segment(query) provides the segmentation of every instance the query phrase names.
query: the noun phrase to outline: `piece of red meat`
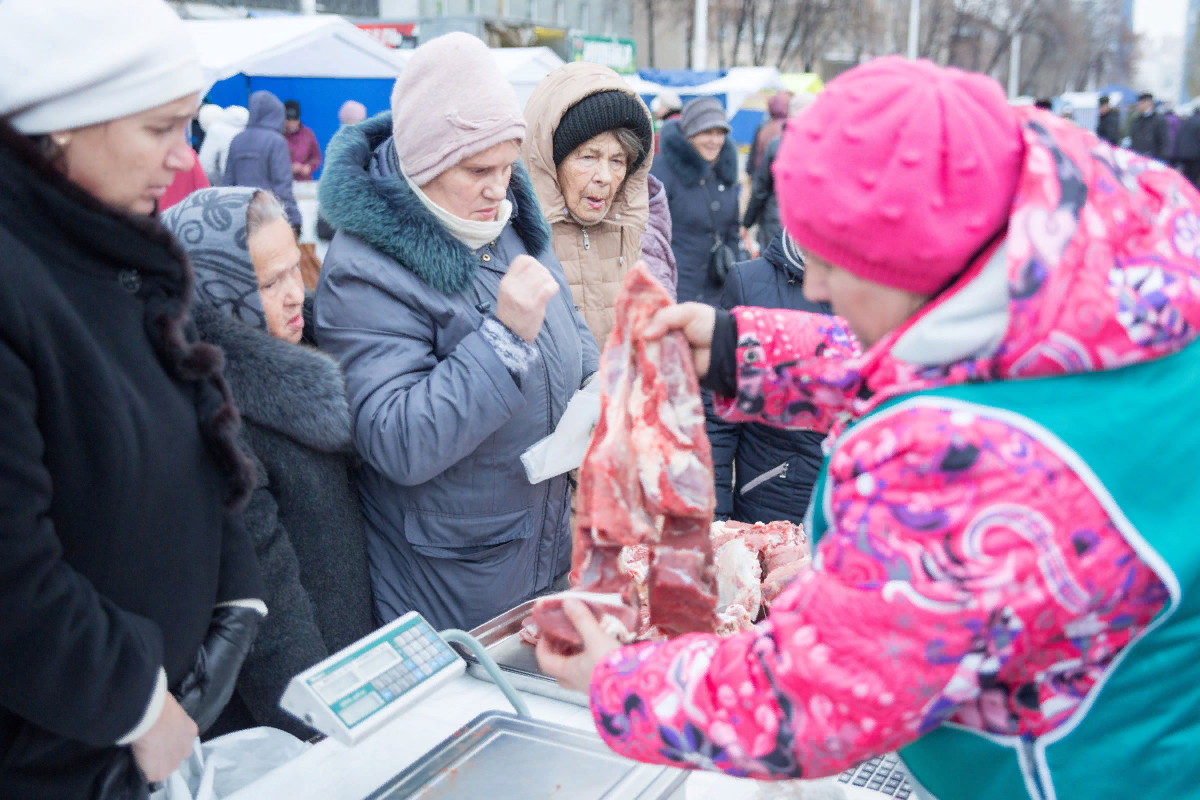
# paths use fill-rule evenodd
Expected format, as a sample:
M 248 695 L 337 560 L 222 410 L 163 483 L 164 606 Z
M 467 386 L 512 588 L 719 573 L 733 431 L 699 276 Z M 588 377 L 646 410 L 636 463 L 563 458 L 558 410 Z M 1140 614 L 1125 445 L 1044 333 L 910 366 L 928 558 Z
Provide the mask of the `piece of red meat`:
M 587 605 L 605 631 L 623 641 L 632 641 L 639 627 L 638 611 L 618 599 L 604 600 L 591 593 L 577 592 L 554 596 L 538 602 L 533 609 L 531 624 L 537 628 L 540 638 L 545 639 L 554 651 L 564 655 L 572 655 L 583 650 L 583 639 L 562 609 L 563 597 L 574 594 Z
M 573 536 L 571 586 L 586 592 L 620 593 L 637 619 L 637 591 L 620 562 L 621 547 L 648 545 L 652 551 L 649 574 L 650 622 L 663 630 L 675 632 L 714 630 L 716 589 L 709 530 L 715 505 L 713 470 L 701 398 L 690 349 L 682 334 L 674 332 L 656 341 L 645 340 L 641 333 L 654 314 L 672 301 L 642 265 L 628 273 L 615 308 L 615 323 L 600 363 L 601 414 L 580 471 L 576 526 Z M 534 619 L 554 647 L 577 647 L 578 638 L 562 631 L 572 627 L 561 611 L 561 601 L 547 600 L 535 607 Z

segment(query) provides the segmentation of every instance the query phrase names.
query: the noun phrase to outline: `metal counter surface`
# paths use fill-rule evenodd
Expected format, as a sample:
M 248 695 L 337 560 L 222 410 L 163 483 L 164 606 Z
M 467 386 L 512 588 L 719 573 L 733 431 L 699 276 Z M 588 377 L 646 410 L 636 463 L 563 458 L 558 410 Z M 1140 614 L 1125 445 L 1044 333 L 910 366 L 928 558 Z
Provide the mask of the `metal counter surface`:
M 512 711 L 512 707 L 495 685 L 464 675 L 443 687 L 353 748 L 347 747 L 331 739 L 324 740 L 296 758 L 231 796 L 227 800 L 362 800 L 480 713 L 490 710 Z M 590 731 L 594 730 L 590 710 L 535 695 L 524 695 L 535 718 Z

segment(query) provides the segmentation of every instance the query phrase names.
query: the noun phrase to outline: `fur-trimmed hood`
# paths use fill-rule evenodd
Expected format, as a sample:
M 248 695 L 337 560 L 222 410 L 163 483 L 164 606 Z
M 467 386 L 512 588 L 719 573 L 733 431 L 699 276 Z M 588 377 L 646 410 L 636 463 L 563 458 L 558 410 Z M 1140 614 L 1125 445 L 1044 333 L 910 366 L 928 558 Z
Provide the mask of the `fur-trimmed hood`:
M 355 236 L 376 250 L 388 256 L 443 294 L 456 295 L 472 284 L 479 261 L 467 246 L 450 234 L 408 186 L 403 177 L 388 164 L 392 132 L 392 112 L 384 112 L 356 125 L 343 127 L 330 142 L 318 195 L 323 215 L 336 228 Z M 525 168 L 518 162 L 514 167 L 507 197 L 514 206 L 511 223 L 530 254 L 543 254 L 550 243 L 550 233 Z
M 661 148 L 659 158 L 665 161 L 671 172 L 675 174 L 683 185 L 688 188 L 696 186 L 707 173 L 710 165 L 700 155 L 681 131 L 677 121 L 669 121 L 663 128 L 660 134 Z M 712 166 L 718 180 L 728 185 L 736 184 L 738 175 L 738 164 L 736 146 L 728 135 L 717 161 Z
M 192 315 L 202 339 L 221 348 L 225 354 L 225 376 L 242 417 L 252 423 L 279 433 L 308 447 L 325 452 L 349 452 L 351 448 L 351 427 L 344 378 L 338 365 L 333 359 L 314 349 L 277 339 L 264 332 L 237 321 L 201 300 L 193 306 Z

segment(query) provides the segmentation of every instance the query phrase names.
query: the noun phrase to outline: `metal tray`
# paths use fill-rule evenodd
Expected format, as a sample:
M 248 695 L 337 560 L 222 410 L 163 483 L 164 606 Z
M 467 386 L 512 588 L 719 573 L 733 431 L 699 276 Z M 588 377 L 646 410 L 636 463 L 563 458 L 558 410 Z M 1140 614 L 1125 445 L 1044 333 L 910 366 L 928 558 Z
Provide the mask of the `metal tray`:
M 536 599 L 522 604 L 468 632 L 478 640 L 506 674 L 514 688 L 520 691 L 536 694 L 587 708 L 589 704 L 586 693 L 566 689 L 560 686 L 555 679 L 542 673 L 538 666 L 534 648 L 521 640 L 519 634 L 524 620 L 531 615 Z M 454 646 L 466 661 L 468 674 L 478 679 L 493 682 L 486 671 L 465 648 Z
M 510 800 L 683 800 L 688 773 L 679 769 L 641 764 L 616 755 L 593 733 L 494 710 L 481 714 L 371 795 L 367 800 L 448 800 L 452 798 Z

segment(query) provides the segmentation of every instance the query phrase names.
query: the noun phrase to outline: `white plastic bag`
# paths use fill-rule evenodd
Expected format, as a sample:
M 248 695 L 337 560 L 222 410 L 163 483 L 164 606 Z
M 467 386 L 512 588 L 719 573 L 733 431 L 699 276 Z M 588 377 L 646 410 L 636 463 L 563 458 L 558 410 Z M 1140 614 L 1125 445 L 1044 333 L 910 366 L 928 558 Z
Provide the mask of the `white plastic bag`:
M 311 746 L 284 731 L 268 727 L 258 727 L 228 734 L 214 739 L 202 745 L 196 740 L 193 755 L 164 783 L 163 788 L 151 796 L 151 800 L 222 800 L 295 758 Z
M 600 386 L 598 380 L 592 380 L 573 395 L 553 433 L 531 446 L 521 457 L 529 482 L 535 484 L 545 481 L 581 466 L 600 413 Z

